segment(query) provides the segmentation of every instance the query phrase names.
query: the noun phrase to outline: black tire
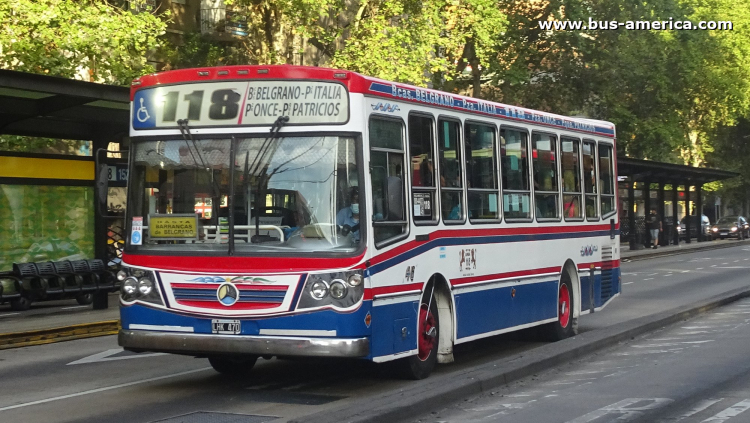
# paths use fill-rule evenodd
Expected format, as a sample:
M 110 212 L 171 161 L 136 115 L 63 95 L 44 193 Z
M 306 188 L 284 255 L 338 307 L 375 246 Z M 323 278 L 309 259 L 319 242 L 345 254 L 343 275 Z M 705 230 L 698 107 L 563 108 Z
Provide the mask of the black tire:
M 23 297 L 18 297 L 20 298 L 15 298 L 11 300 L 10 301 L 11 309 L 15 311 L 25 311 L 30 309 L 31 301 L 30 299 Z
M 566 271 L 563 275 L 559 285 L 557 306 L 558 310 L 558 317 L 557 321 L 545 325 L 545 337 L 552 341 L 559 341 L 573 336 L 577 334 L 577 318 L 574 317 L 575 301 L 573 287 L 567 272 Z M 565 292 L 567 292 L 567 300 Z
M 92 303 L 93 301 L 93 294 L 91 293 L 87 293 L 85 294 L 81 294 L 77 295 L 75 299 L 79 305 L 88 305 Z
M 399 361 L 399 372 L 400 376 L 406 379 L 419 380 L 427 378 L 431 373 L 437 362 L 437 355 L 439 343 L 439 335 L 440 331 L 438 314 L 434 296 L 431 302 L 429 297 L 423 299 L 418 316 L 418 322 L 417 345 L 418 353 L 414 355 Z M 434 337 L 427 334 L 430 328 L 434 328 Z
M 249 355 L 247 356 L 214 356 L 208 357 L 209 362 L 214 369 L 215 370 L 225 376 L 245 376 L 249 375 L 256 362 L 258 357 Z

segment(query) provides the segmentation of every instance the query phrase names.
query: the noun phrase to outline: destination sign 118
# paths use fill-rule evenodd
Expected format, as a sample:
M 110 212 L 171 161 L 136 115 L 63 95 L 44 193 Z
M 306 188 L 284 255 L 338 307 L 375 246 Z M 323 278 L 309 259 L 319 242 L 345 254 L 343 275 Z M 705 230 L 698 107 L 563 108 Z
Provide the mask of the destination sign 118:
M 132 125 L 135 130 L 144 130 L 177 127 L 177 120 L 187 119 L 191 127 L 214 126 L 248 126 L 271 125 L 281 116 L 289 117 L 288 125 L 317 124 L 345 124 L 349 118 L 349 98 L 345 87 L 341 83 L 310 81 L 263 81 L 240 81 L 171 85 L 143 89 L 136 92 L 132 106 Z

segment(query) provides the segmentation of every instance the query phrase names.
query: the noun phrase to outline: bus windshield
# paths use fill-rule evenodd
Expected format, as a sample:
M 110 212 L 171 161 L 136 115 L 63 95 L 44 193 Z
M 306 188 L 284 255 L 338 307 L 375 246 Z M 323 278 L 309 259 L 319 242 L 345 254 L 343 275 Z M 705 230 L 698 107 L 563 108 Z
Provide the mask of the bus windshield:
M 213 139 L 150 141 L 133 142 L 131 185 L 128 208 L 129 220 L 140 223 L 143 227 L 140 245 L 129 245 L 130 251 L 193 251 L 229 253 L 230 248 L 239 253 L 288 253 L 293 256 L 301 251 L 316 252 L 354 252 L 360 245 L 358 182 L 360 178 L 355 139 L 351 137 L 328 136 L 229 138 Z

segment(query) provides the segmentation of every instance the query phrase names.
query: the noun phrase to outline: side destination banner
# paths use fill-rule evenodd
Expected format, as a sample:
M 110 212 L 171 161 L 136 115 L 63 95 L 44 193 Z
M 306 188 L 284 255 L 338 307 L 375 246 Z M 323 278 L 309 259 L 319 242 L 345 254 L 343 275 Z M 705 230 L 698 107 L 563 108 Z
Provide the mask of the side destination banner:
M 566 119 L 552 115 L 533 111 L 518 107 L 507 106 L 481 100 L 466 98 L 448 93 L 419 88 L 376 82 L 371 82 L 369 91 L 380 96 L 384 96 L 436 106 L 440 106 L 463 111 L 476 112 L 495 117 L 501 117 L 509 119 L 591 133 L 610 137 L 614 137 L 614 128 L 594 125 L 589 123 Z
M 191 127 L 244 126 L 271 126 L 281 115 L 290 117 L 287 125 L 320 124 L 345 124 L 349 119 L 349 97 L 345 86 L 338 82 L 250 80 L 242 81 L 201 83 L 161 86 L 139 90 L 135 94 L 132 105 L 132 127 L 137 130 L 176 128 L 178 120 L 187 119 Z

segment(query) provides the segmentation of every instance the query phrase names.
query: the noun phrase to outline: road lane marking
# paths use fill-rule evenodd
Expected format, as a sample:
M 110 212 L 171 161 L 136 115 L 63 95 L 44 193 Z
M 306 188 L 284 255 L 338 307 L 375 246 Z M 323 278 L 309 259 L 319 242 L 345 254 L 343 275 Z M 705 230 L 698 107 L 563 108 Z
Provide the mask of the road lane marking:
M 623 285 L 628 285 L 633 283 L 635 282 L 625 282 L 627 283 L 623 283 Z
M 0 412 L 29 406 L 42 404 L 59 400 L 72 398 L 92 394 L 98 393 L 121 388 L 147 383 L 191 374 L 212 369 L 212 366 L 198 369 L 157 377 L 140 380 L 106 387 L 89 390 L 71 394 L 44 399 L 0 408 Z
M 705 268 L 697 268 L 694 270 L 702 270 Z
M 709 267 L 715 267 L 718 265 L 712 265 Z
M 87 364 L 91 363 L 104 362 L 128 359 L 152 357 L 166 355 L 166 353 L 160 353 L 138 354 L 115 357 L 111 357 L 111 356 L 125 351 L 121 348 L 117 349 L 112 349 L 85 357 L 80 359 L 66 364 L 68 365 Z
M 0 315 L 0 318 L 5 317 L 7 317 L 20 314 L 22 313 L 7 313 L 5 314 Z
M 652 280 L 655 278 L 645 278 L 644 281 L 647 281 Z
M 90 306 L 86 305 L 80 305 L 78 306 L 74 306 L 61 308 L 61 310 L 68 310 L 73 309 L 86 308 Z
M 606 406 L 565 423 L 588 423 L 608 415 L 619 416 L 615 419 L 619 422 L 629 421 L 644 416 L 644 411 L 651 410 L 662 407 L 674 400 L 667 398 L 629 398 L 619 402 Z M 636 407 L 636 405 L 646 402 L 644 404 Z
M 750 406 L 750 400 L 746 399 L 728 408 L 705 420 L 702 423 L 710 422 L 715 423 L 720 423 L 725 421 L 742 413 L 747 410 Z
M 723 400 L 723 397 L 718 399 L 709 399 L 703 400 L 696 404 L 692 409 L 681 415 L 676 418 L 676 420 L 669 419 L 667 420 L 663 420 L 662 423 L 671 422 L 675 423 L 684 419 L 692 416 L 701 412 L 705 410 L 711 406 Z
M 654 273 L 650 274 L 645 276 L 654 276 L 659 274 L 657 273 Z

